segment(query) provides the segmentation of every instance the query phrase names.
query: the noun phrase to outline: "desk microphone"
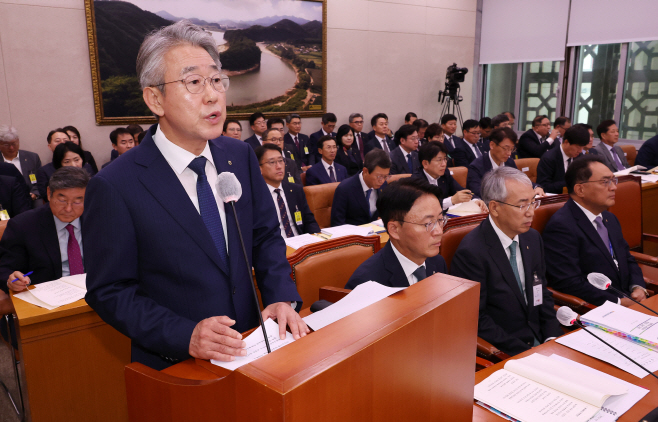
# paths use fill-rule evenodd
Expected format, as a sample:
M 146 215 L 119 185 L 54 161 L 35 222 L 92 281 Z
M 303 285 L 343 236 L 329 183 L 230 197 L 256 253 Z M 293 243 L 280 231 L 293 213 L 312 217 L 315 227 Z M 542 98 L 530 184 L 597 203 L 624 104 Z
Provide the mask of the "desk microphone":
M 254 284 L 252 273 L 249 263 L 248 257 L 238 218 L 236 211 L 235 204 L 240 198 L 242 194 L 242 190 L 240 182 L 234 174 L 230 172 L 223 172 L 218 175 L 216 185 L 218 194 L 224 203 L 230 203 L 234 214 L 246 265 L 247 274 L 251 281 L 250 283 L 254 298 L 257 312 L 264 337 L 268 353 L 271 353 L 268 337 L 262 316 L 260 311 L 258 298 Z
M 608 289 L 629 299 L 648 310 L 657 315 L 658 313 L 650 308 L 637 301 L 630 296 L 618 289 L 617 289 L 611 285 L 611 281 L 605 274 L 593 272 L 593 273 L 588 274 L 587 278 L 590 284 L 597 288 L 601 290 L 606 290 Z
M 620 354 L 633 363 L 641 368 L 649 374 L 658 380 L 658 376 L 657 376 L 634 360 L 629 357 L 607 342 L 590 331 L 583 325 L 578 321 L 579 315 L 567 306 L 563 306 L 558 309 L 556 316 L 561 325 L 567 326 L 571 326 L 575 325 L 579 327 Z

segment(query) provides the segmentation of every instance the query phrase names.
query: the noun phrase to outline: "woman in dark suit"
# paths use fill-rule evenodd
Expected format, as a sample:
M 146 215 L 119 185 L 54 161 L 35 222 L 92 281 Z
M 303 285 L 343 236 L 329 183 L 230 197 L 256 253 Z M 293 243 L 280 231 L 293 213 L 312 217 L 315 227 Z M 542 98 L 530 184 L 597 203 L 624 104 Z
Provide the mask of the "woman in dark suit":
M 98 173 L 98 168 L 94 158 L 91 152 L 84 150 L 81 142 L 81 137 L 79 132 L 76 127 L 71 126 L 67 126 L 63 128 L 69 136 L 72 142 L 79 146 L 83 151 L 85 161 L 88 166 L 92 171 L 90 175 L 92 176 Z
M 353 129 L 348 125 L 346 124 L 341 126 L 338 130 L 336 138 L 336 142 L 338 149 L 335 161 L 345 167 L 348 172 L 348 176 L 352 176 L 358 174 L 363 168 L 363 164 L 358 149 L 354 148 L 354 143 L 355 137 Z

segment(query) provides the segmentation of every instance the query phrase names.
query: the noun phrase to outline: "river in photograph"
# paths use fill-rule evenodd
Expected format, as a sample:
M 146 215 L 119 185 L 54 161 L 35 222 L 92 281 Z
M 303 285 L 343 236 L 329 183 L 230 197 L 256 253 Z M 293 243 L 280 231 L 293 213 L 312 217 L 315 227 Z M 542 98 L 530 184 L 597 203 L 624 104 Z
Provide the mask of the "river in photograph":
M 262 43 L 257 43 L 262 51 L 260 68 L 254 71 L 245 74 L 230 77 L 230 85 L 227 95 L 227 105 L 245 105 L 265 101 L 276 97 L 282 95 L 295 84 L 296 78 L 296 74 L 293 67 L 268 51 Z M 223 32 L 212 31 L 213 36 L 219 46 L 225 44 Z

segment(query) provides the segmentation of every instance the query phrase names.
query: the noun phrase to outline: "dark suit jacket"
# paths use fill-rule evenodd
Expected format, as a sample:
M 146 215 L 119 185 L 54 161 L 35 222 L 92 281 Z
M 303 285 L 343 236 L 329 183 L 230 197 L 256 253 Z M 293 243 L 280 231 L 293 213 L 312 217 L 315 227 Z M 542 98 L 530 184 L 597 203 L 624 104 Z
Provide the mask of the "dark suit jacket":
M 412 163 L 412 169 L 411 173 L 410 173 L 406 156 L 406 152 L 400 147 L 398 147 L 392 150 L 390 155 L 391 161 L 390 175 L 401 174 L 416 174 L 419 172 L 420 164 L 417 151 L 411 151 Z
M 642 272 L 635 260 L 630 254 L 628 244 L 624 239 L 619 222 L 613 214 L 604 210 L 602 214 L 603 223 L 606 227 L 619 267 L 616 266 L 607 246 L 603 242 L 593 225 L 574 201 L 571 199 L 551 217 L 542 234 L 544 240 L 547 260 L 550 264 L 547 271 L 550 286 L 561 292 L 576 296 L 596 306 L 601 305 L 607 300 L 617 303 L 618 295 L 608 290 L 602 291 L 590 285 L 586 278 L 589 273 L 594 272 L 602 273 L 609 277 L 614 287 L 629 294 L 632 285 L 645 286 Z
M 456 147 L 451 154 L 454 159 L 454 166 L 459 166 L 468 167 L 471 162 L 477 158 L 475 154 L 471 148 L 469 143 L 463 139 L 459 139 L 456 143 Z M 476 146 L 482 155 L 483 151 L 477 143 Z
M 21 213 L 32 209 L 32 201 L 27 190 L 26 190 L 22 176 L 18 177 L 6 176 L 0 175 L 0 205 L 8 212 L 10 219 Z
M 354 147 L 355 144 L 352 144 L 352 147 L 348 148 L 346 152 L 344 148 L 339 147 L 336 156 L 335 161 L 343 166 L 347 169 L 348 176 L 352 176 L 361 172 L 363 168 L 363 162 L 361 159 L 360 154 L 358 148 Z
M 658 135 L 645 141 L 639 150 L 635 162 L 636 165 L 641 165 L 650 169 L 658 166 Z
M 30 187 L 29 187 L 20 171 L 12 164 L 3 162 L 0 159 L 0 176 L 8 176 L 15 179 L 19 187 L 29 196 L 30 191 Z M 30 202 L 31 204 L 31 197 Z
M 3 281 L 0 286 L 6 293 L 8 289 L 6 282 L 10 275 L 15 271 L 20 271 L 25 274 L 30 271 L 34 271 L 30 277 L 32 284 L 36 284 L 62 278 L 62 264 L 58 238 L 54 218 L 49 205 L 45 204 L 9 220 L 5 231 L 0 241 L 0 277 Z
M 309 159 L 312 152 L 310 146 L 310 141 L 308 136 L 301 133 L 297 135 L 299 143 L 299 150 L 294 142 L 293 138 L 288 132 L 284 136 L 284 145 L 288 145 L 290 149 L 295 156 L 295 162 L 299 159 L 304 166 L 309 166 Z
M 490 151 L 490 141 L 489 137 L 485 138 L 481 138 L 480 141 L 479 140 L 477 144 L 480 148 L 480 149 L 483 153 L 486 152 Z
M 555 140 L 552 145 L 547 142 L 540 144 L 539 140 L 533 129 L 530 129 L 520 136 L 517 148 L 519 158 L 540 158 L 543 154 L 554 146 L 558 144 Z
M 88 167 L 87 169 L 90 174 L 90 176 L 93 176 L 99 172 L 98 168 L 94 158 L 91 152 L 85 150 L 84 153 L 86 164 Z M 118 153 L 117 151 L 113 149 L 111 155 L 111 159 L 118 157 Z M 117 153 L 115 157 L 114 153 Z
M 38 169 L 36 174 L 37 180 L 37 187 L 40 195 L 43 200 L 47 202 L 47 187 L 49 186 L 49 182 L 50 178 L 56 170 L 52 162 L 51 162 Z M 93 176 L 93 169 L 89 163 L 85 163 L 83 167 L 88 172 L 90 176 Z
M 489 153 L 485 153 L 480 157 L 476 159 L 468 166 L 467 185 L 466 187 L 475 195 L 481 197 L 480 188 L 482 179 L 486 173 L 492 169 L 492 164 L 489 157 Z M 505 166 L 517 168 L 514 159 L 510 157 L 506 163 L 505 161 Z
M 314 233 L 318 233 L 321 231 L 319 226 L 315 219 L 314 215 L 309 208 L 302 186 L 298 184 L 292 184 L 284 180 L 282 183 L 282 189 L 285 193 L 287 203 L 293 220 L 290 224 L 295 224 L 296 229 L 299 234 Z M 296 224 L 294 220 L 294 215 L 297 211 L 301 212 L 302 220 L 301 224 Z
M 225 204 L 229 266 L 223 263 L 207 228 L 176 175 L 152 139 L 157 127 L 153 125 L 138 148 L 133 148 L 91 180 L 86 191 L 83 231 L 87 239 L 104 239 L 84 242 L 84 255 L 87 272 L 87 303 L 109 324 L 132 339 L 132 359 L 157 369 L 169 366 L 172 359 L 189 359 L 189 342 L 194 328 L 201 320 L 214 316 L 225 315 L 236 321 L 233 328 L 240 333 L 258 325 L 257 304 L 254 300 L 251 286 L 252 276 L 244 270 L 253 267 L 265 307 L 276 302 L 297 301 L 299 307 L 301 300 L 292 281 L 273 201 L 263 179 L 253 150 L 244 142 L 224 136 L 208 142 L 218 173 L 233 172 L 242 186 L 242 195 L 235 205 L 249 261 L 245 263 L 232 206 Z
M 321 137 L 325 136 L 322 128 L 320 130 L 316 132 L 311 134 L 309 138 L 309 150 L 311 157 L 309 157 L 309 165 L 312 165 L 316 163 L 319 163 L 321 159 L 321 155 L 318 151 L 318 142 Z M 337 133 L 333 132 L 329 134 L 335 139 Z
M 444 138 L 443 142 L 446 147 L 448 151 L 448 153 L 452 155 L 454 149 L 459 145 L 459 141 L 463 141 L 463 139 L 453 134 L 451 137 L 452 143 L 454 146 L 446 142 L 446 136 L 444 133 L 443 138 Z
M 443 175 L 437 179 L 437 186 L 441 189 L 442 193 L 442 200 L 446 198 L 450 197 L 454 195 L 458 192 L 464 189 L 453 177 L 450 173 L 450 171 L 447 167 Z M 429 182 L 424 172 L 421 170 L 419 173 L 413 176 L 414 178 L 418 178 Z
M 375 281 L 383 285 L 390 287 L 409 287 L 409 283 L 389 241 L 382 249 L 360 265 L 349 279 L 345 287 L 347 289 L 353 289 L 357 286 L 368 281 Z M 428 277 L 438 272 L 443 273 L 447 273 L 445 261 L 441 255 L 434 256 L 425 260 L 426 274 Z
M 291 160 L 294 164 L 299 174 L 302 170 L 302 166 L 303 164 L 300 155 L 296 153 L 296 149 L 294 145 L 289 145 L 284 143 L 283 149 L 283 153 L 284 153 L 286 158 Z
M 598 142 L 600 143 L 593 148 L 603 160 L 605 165 L 609 167 L 609 168 L 613 173 L 619 171 L 612 155 L 603 142 Z M 622 165 L 626 168 L 630 167 L 623 150 L 617 145 L 614 145 L 613 147 L 617 154 L 619 158 Z
M 252 147 L 253 151 L 254 150 L 260 146 L 261 146 L 261 144 L 255 134 L 254 134 L 248 138 L 243 141 L 248 144 Z
M 301 181 L 300 172 L 295 163 L 291 158 L 285 157 L 285 173 L 284 178 L 287 182 L 289 177 L 293 177 L 295 183 L 301 185 Z
M 21 167 L 23 179 L 24 179 L 32 194 L 39 195 L 39 193 L 36 182 L 32 183 L 30 179 L 30 174 L 36 175 L 37 170 L 42 166 L 41 161 L 39 155 L 33 152 L 23 150 L 19 150 L 19 159 Z
M 354 146 L 358 153 L 360 158 L 364 159 L 365 158 L 365 154 L 368 152 L 367 147 L 368 141 L 370 140 L 370 136 L 366 133 L 365 132 L 361 132 L 359 133 L 355 133 L 355 137 Z M 358 139 L 357 135 L 360 134 L 363 146 L 363 157 L 361 157 L 361 150 L 359 147 L 358 143 Z
M 374 215 L 370 217 L 370 209 L 369 205 L 366 201 L 364 192 L 359 178 L 359 174 L 350 177 L 339 184 L 335 191 L 331 211 L 331 226 L 338 226 L 346 224 L 359 225 L 369 223 L 379 218 L 377 210 Z M 386 184 L 376 191 L 379 196 L 382 190 Z
M 332 183 L 326 170 L 322 162 L 320 161 L 315 164 L 307 170 L 306 175 L 306 186 L 310 186 L 328 183 Z M 347 178 L 347 169 L 343 166 L 339 164 L 335 160 L 333 164 L 336 180 L 336 182 L 340 182 Z
M 513 272 L 505 251 L 488 217 L 476 228 L 464 237 L 451 262 L 451 271 L 452 275 L 481 283 L 480 294 L 478 336 L 491 343 L 507 354 L 515 355 L 531 348 L 536 337 L 541 343 L 550 337 L 556 337 L 563 334 L 556 317 L 552 295 L 546 286 L 544 251 L 541 236 L 533 229 L 519 235 L 519 246 L 521 251 L 524 269 L 522 281 L 525 282 L 526 304 Z M 533 281 L 535 273 L 542 282 L 543 305 L 533 306 Z
M 381 145 L 377 139 L 374 134 L 370 137 L 370 138 L 365 147 L 365 152 L 366 154 L 375 148 L 383 149 Z M 391 152 L 397 147 L 394 141 L 387 135 L 386 137 L 386 141 L 388 145 L 389 149 L 390 153 Z
M 561 146 L 548 150 L 541 158 L 538 164 L 537 171 L 537 183 L 542 186 L 545 192 L 559 194 L 563 193 L 563 188 L 566 187 L 564 163 Z

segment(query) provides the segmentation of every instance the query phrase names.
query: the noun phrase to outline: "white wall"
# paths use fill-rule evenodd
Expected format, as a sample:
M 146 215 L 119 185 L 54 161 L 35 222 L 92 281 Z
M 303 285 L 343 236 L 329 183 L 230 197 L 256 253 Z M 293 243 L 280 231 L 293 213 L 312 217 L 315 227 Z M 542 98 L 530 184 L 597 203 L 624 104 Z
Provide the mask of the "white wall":
M 443 89 L 446 67 L 455 62 L 470 69 L 462 88 L 462 112 L 466 119 L 470 114 L 477 0 L 328 0 L 328 73 L 328 109 L 338 115 L 339 124 L 346 123 L 349 113 L 362 112 L 367 120 L 377 112 L 387 112 L 393 129 L 401 125 L 406 112 L 413 111 L 430 122 L 438 120 L 441 107 L 437 100 L 438 91 Z M 115 126 L 96 126 L 95 121 L 84 4 L 84 0 L 0 0 L 0 123 L 15 126 L 20 132 L 21 148 L 39 153 L 44 163 L 50 162 L 52 157 L 45 138 L 50 129 L 71 124 L 80 130 L 85 148 L 93 153 L 99 166 L 109 159 L 110 149 L 109 134 Z M 319 130 L 319 118 L 304 119 L 303 132 L 310 133 Z M 244 137 L 251 135 L 246 121 Z

